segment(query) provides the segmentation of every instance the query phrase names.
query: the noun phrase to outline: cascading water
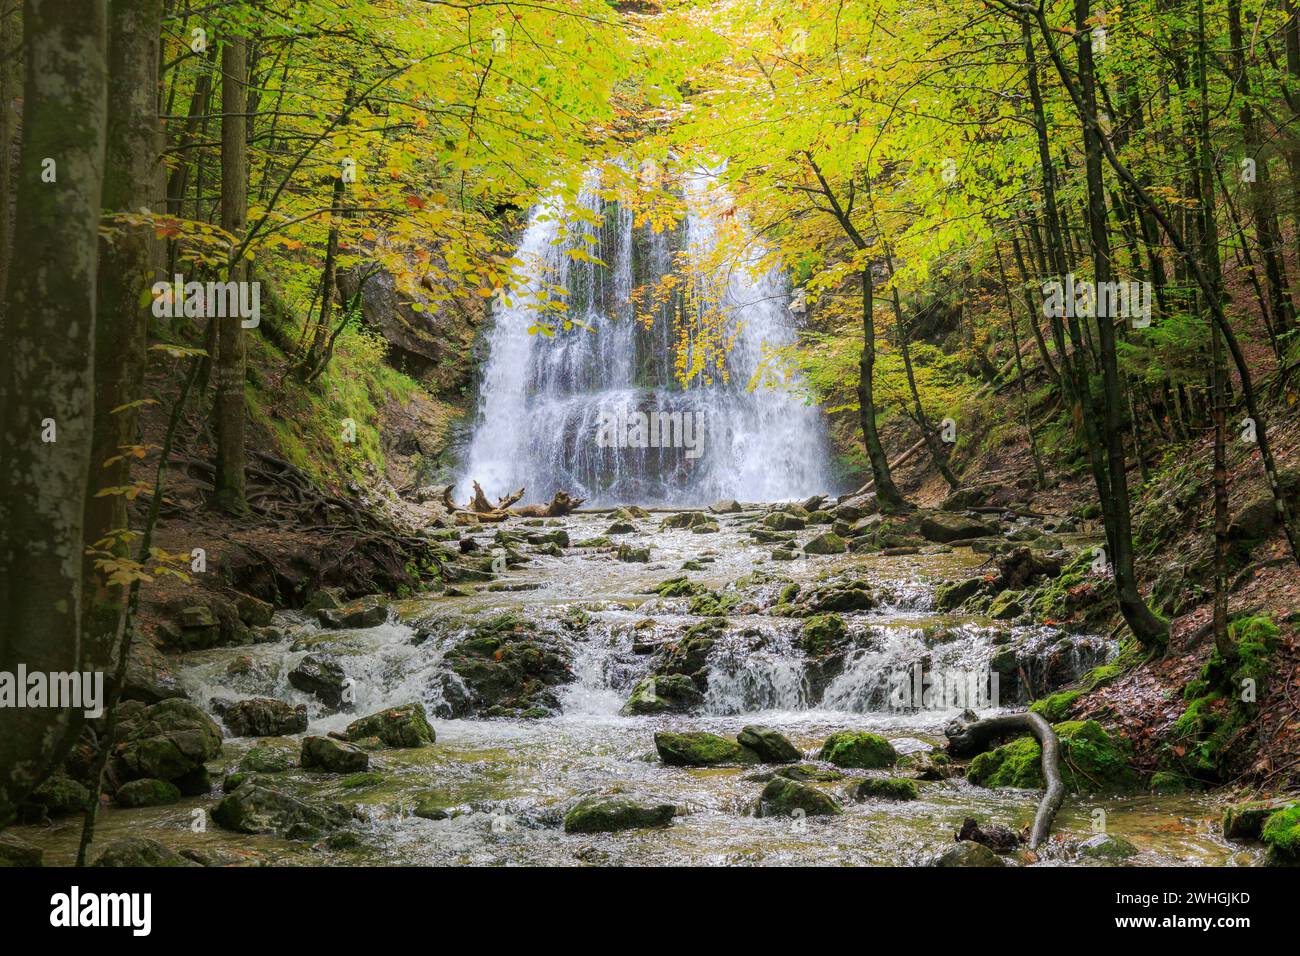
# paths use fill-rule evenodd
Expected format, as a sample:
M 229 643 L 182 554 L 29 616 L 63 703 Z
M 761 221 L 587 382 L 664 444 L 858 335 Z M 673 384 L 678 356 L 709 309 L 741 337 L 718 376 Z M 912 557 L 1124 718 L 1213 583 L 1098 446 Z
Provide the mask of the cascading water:
M 686 215 L 677 229 L 659 232 L 634 224 L 630 210 L 602 196 L 594 171 L 571 208 L 552 200 L 535 211 L 517 252 L 527 275 L 526 288 L 495 310 L 476 425 L 456 495 L 467 498 L 476 479 L 490 496 L 525 487 L 527 500 L 547 500 L 560 489 L 597 504 L 619 503 L 696 505 L 724 498 L 759 501 L 789 499 L 828 490 L 826 436 L 819 410 L 804 403 L 788 386 L 746 388 L 765 351 L 792 344 L 796 334 L 787 285 L 778 271 L 735 265 L 722 269 L 693 264 L 680 279 L 697 287 L 708 286 L 735 337 L 726 358 L 728 376 L 683 389 L 674 379 L 674 310 L 682 306 L 680 294 L 650 305 L 647 292 L 685 261 L 705 263 L 718 242 L 719 208 L 726 194 L 710 174 L 693 177 L 685 187 Z M 577 321 L 567 330 L 556 328 L 552 336 L 538 334 L 535 326 L 556 321 L 540 306 L 558 287 L 567 290 L 565 316 Z M 653 309 L 653 322 L 643 323 L 634 315 L 637 300 Z M 638 413 L 646 414 L 648 428 L 638 432 Z M 751 243 L 751 253 L 761 260 L 761 248 Z

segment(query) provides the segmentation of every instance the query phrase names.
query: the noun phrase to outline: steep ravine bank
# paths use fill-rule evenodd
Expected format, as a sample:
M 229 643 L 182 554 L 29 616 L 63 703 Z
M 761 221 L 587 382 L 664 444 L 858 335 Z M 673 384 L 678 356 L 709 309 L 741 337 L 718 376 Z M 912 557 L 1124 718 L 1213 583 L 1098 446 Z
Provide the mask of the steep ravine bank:
M 888 678 L 921 663 L 927 672 L 995 669 L 1006 706 L 1123 665 L 1105 639 L 1031 620 L 941 611 L 942 583 L 978 580 L 1064 563 L 1091 539 L 999 513 L 926 512 L 900 521 L 870 514 L 870 500 L 835 506 L 649 516 L 639 512 L 524 520 L 438 532 L 463 577 L 438 594 L 348 603 L 327 589 L 310 596 L 303 610 L 276 613 L 251 644 L 193 649 L 172 660 L 185 700 L 151 706 L 131 701 L 114 765 L 117 805 L 105 808 L 92 858 L 123 837 L 144 838 L 208 864 L 253 863 L 812 863 L 923 864 L 945 854 L 966 817 L 1019 830 L 1032 816 L 1036 795 L 1001 785 L 1033 785 L 1019 751 L 983 761 L 977 786 L 942 759 L 943 728 L 954 709 L 917 709 L 889 694 Z M 1019 863 L 1251 863 L 1264 859 L 1257 844 L 1224 839 L 1219 795 L 1154 793 L 1123 739 L 1052 714 L 1063 736 L 1073 739 L 1079 793 L 1069 795 L 1051 843 L 1035 857 L 1015 848 L 1006 859 Z M 79 820 L 52 812 L 52 823 L 15 826 L 6 833 L 45 849 L 47 863 L 67 862 L 74 852 Z M 184 635 L 214 634 L 194 609 L 176 621 Z M 112 861 L 158 849 L 138 843 L 118 848 Z M 988 863 L 963 842 L 958 857 Z

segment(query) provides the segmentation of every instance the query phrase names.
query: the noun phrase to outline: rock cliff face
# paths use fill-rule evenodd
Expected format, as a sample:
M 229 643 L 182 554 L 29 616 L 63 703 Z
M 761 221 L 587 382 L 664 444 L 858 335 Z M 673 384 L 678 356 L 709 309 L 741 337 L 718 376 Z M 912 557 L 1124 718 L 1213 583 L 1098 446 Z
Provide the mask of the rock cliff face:
M 366 280 L 362 304 L 362 316 L 366 325 L 380 331 L 390 346 L 389 360 L 399 369 L 428 385 L 435 394 L 446 399 L 460 398 L 462 392 L 472 381 L 474 369 L 473 346 L 478 329 L 490 316 L 490 300 L 472 294 L 448 292 L 445 299 L 441 290 L 422 287 L 417 293 L 400 289 L 393 274 L 381 268 Z M 361 278 L 374 267 L 368 263 L 340 277 L 340 289 L 345 298 L 351 299 Z

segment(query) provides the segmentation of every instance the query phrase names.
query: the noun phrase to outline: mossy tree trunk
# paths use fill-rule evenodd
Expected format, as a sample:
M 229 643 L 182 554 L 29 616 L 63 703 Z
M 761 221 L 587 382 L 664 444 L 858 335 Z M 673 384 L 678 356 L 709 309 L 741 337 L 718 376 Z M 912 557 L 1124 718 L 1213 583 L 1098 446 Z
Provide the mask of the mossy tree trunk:
M 91 446 L 97 257 L 107 104 L 107 0 L 26 0 L 24 7 L 25 54 L 24 118 L 10 277 L 4 303 L 6 344 L 0 350 L 0 444 L 5 456 L 0 472 L 0 671 L 72 672 L 81 669 L 81 624 L 84 503 Z M 7 707 L 0 712 L 0 825 L 63 757 L 81 725 L 81 711 Z

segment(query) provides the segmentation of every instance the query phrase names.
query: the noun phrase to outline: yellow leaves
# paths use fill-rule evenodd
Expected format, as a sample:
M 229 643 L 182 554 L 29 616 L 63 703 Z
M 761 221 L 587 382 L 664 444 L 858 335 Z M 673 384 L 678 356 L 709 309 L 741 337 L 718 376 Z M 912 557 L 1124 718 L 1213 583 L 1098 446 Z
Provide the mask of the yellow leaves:
M 141 460 L 145 458 L 149 450 L 161 450 L 155 445 L 124 445 L 119 447 L 121 453 L 104 460 L 103 467 L 108 468 L 119 462 L 131 459 Z
M 94 497 L 98 498 L 112 496 L 119 496 L 124 497 L 129 501 L 134 500 L 141 495 L 151 492 L 151 486 L 145 483 L 135 483 L 135 484 L 105 487 L 96 492 Z

